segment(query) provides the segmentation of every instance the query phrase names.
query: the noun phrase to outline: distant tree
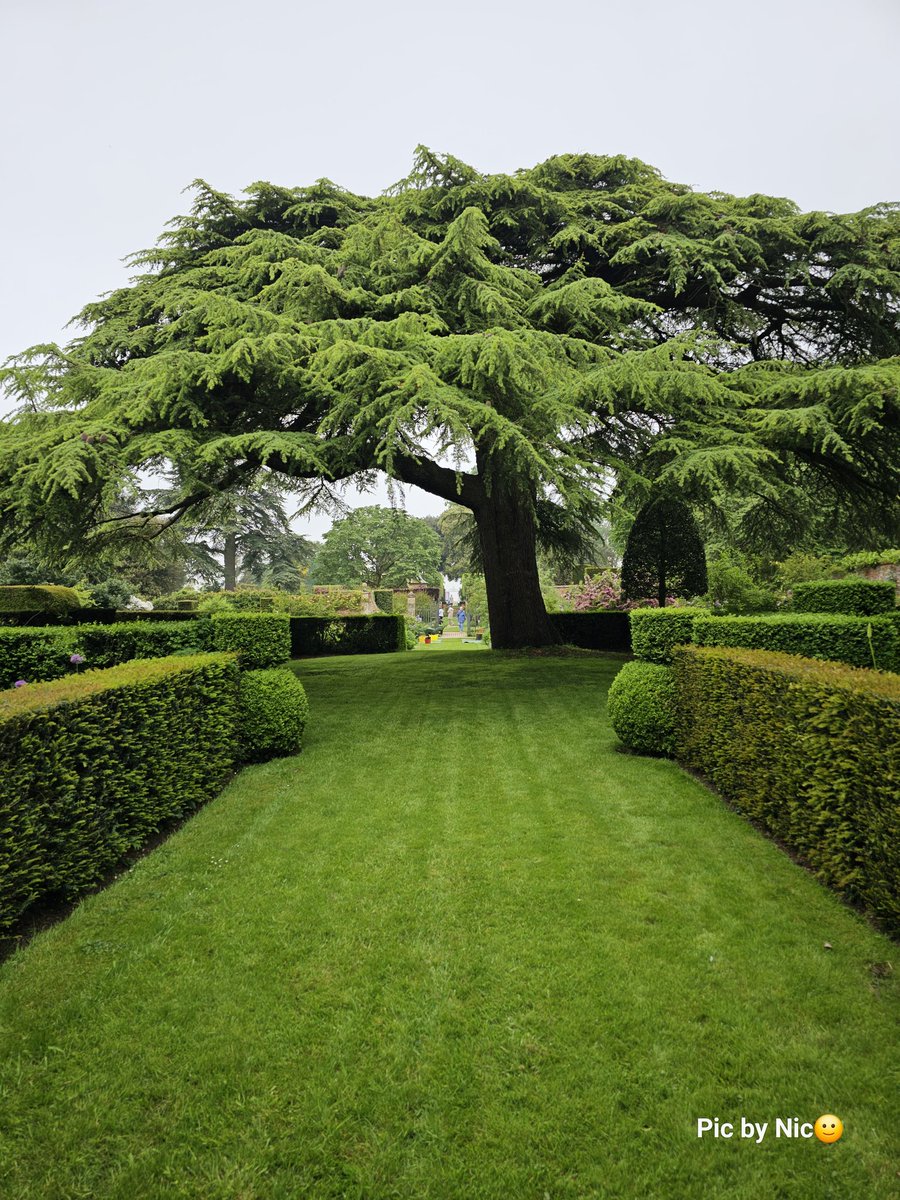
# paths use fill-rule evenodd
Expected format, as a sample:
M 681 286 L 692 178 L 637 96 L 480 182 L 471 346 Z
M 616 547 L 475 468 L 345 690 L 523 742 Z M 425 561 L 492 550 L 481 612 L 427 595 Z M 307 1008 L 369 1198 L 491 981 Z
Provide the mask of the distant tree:
M 185 543 L 193 574 L 211 584 L 222 584 L 225 590 L 232 591 L 242 582 L 299 590 L 315 550 L 315 543 L 291 530 L 286 506 L 289 490 L 281 479 L 266 471 L 259 471 L 253 477 L 226 491 L 212 492 L 189 509 L 181 521 L 168 528 L 178 529 Z M 177 507 L 189 487 L 176 469 L 168 487 L 154 493 L 156 506 Z
M 707 592 L 707 573 L 703 544 L 695 521 L 687 505 L 674 498 L 661 497 L 650 501 L 639 512 L 630 531 L 623 558 L 621 579 L 623 595 L 631 600 L 656 598 L 660 606 L 665 606 L 667 596 L 674 594 L 688 598 Z
M 435 584 L 440 581 L 441 538 L 423 519 L 412 517 L 403 512 L 378 506 L 355 509 L 347 517 L 337 520 L 324 536 L 322 547 L 316 553 L 309 573 L 314 583 L 350 586 L 363 584 L 371 588 L 403 588 L 409 580 Z
M 0 586 L 15 585 L 37 585 L 48 584 L 74 587 L 84 577 L 76 570 L 68 569 L 46 562 L 33 548 L 23 547 L 12 551 L 0 560 Z
M 442 572 L 452 579 L 460 579 L 466 573 L 481 571 L 481 556 L 477 525 L 472 510 L 457 504 L 449 504 L 437 519 L 438 531 L 442 540 Z

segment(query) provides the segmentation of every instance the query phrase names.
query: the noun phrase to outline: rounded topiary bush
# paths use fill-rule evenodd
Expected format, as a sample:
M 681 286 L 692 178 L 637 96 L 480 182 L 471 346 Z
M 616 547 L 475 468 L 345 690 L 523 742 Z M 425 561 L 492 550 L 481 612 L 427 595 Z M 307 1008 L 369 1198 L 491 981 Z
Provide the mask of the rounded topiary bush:
M 239 681 L 239 726 L 241 741 L 241 760 L 247 762 L 257 762 L 298 752 L 309 711 L 308 701 L 304 687 L 288 668 L 271 668 L 242 672 Z
M 625 746 L 641 753 L 670 755 L 674 752 L 675 730 L 675 700 L 674 679 L 671 667 L 642 661 L 633 661 L 626 664 L 612 682 L 608 696 L 608 712 L 613 729 Z

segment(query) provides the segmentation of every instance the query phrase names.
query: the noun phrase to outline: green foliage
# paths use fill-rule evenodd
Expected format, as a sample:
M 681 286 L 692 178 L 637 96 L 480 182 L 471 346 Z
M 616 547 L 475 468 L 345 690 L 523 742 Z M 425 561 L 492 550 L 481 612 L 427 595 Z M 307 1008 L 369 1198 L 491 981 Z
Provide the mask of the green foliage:
M 360 615 L 362 608 L 362 591 L 348 588 L 330 587 L 296 594 L 285 594 L 276 599 L 276 610 L 286 612 L 293 616 L 317 616 Z
M 630 614 L 631 646 L 634 655 L 641 660 L 662 664 L 671 663 L 674 646 L 689 643 L 694 639 L 694 623 L 699 618 L 708 616 L 707 610 L 699 608 L 649 608 L 633 610 Z
M 79 583 L 80 573 L 76 570 L 52 566 L 35 552 L 32 546 L 15 546 L 0 561 L 0 585 L 42 585 L 55 584 L 73 588 Z
M 99 608 L 122 609 L 126 608 L 134 592 L 134 588 L 125 580 L 115 577 L 110 577 L 89 585 L 88 592 L 90 604 Z
M 608 697 L 608 716 L 613 729 L 625 746 L 640 753 L 670 755 L 674 752 L 675 709 L 675 690 L 671 667 L 649 662 L 634 661 L 625 664 L 610 686 Z
M 291 634 L 289 617 L 282 614 L 254 613 L 214 613 L 211 618 L 211 636 L 212 648 L 219 651 L 238 651 L 241 669 L 257 669 L 277 666 L 291 659 Z
M 198 599 L 198 611 L 204 613 L 225 612 L 253 612 L 272 611 L 295 616 L 318 616 L 360 613 L 363 592 L 344 588 L 332 588 L 293 593 L 277 588 L 243 586 L 231 591 L 204 592 Z
M 25 627 L 13 628 L 0 628 L 0 690 L 11 687 L 18 680 L 24 680 L 28 683 L 58 679 L 70 673 L 73 668 L 69 657 L 77 651 L 80 630 L 73 626 L 36 628 Z
M 889 613 L 895 608 L 896 589 L 892 581 L 874 581 L 856 578 L 800 583 L 793 588 L 793 611 L 804 613 L 840 613 L 867 616 Z
M 300 752 L 302 737 L 309 714 L 309 705 L 305 690 L 298 678 L 289 670 L 283 668 L 241 671 L 238 694 L 241 759 L 246 762 L 257 762 Z
M 486 585 L 484 576 L 471 572 L 467 572 L 462 576 L 461 585 L 461 596 L 465 599 L 468 612 L 478 626 L 486 629 L 490 629 L 490 615 L 488 606 Z
M 900 549 L 893 548 L 877 551 L 865 551 L 849 555 L 840 560 L 840 565 L 846 569 L 853 570 L 868 567 L 874 567 L 884 564 L 895 564 L 900 563 Z
M 417 643 L 418 635 L 418 629 L 415 620 L 402 615 L 399 619 L 403 620 L 404 641 L 405 649 L 410 650 L 414 649 Z
M 292 657 L 381 653 L 406 650 L 406 623 L 403 617 L 378 614 L 370 616 L 351 616 L 338 618 L 297 617 L 291 619 Z
M 309 574 L 316 583 L 350 586 L 362 584 L 375 590 L 404 588 L 409 580 L 432 584 L 439 581 L 442 549 L 440 536 L 424 520 L 410 516 L 404 512 L 378 506 L 358 508 L 344 518 L 337 520 L 324 536 L 324 544 L 317 550 Z
M 143 620 L 120 622 L 108 625 L 87 625 L 77 627 L 77 650 L 84 658 L 86 668 L 107 668 L 135 659 L 148 659 L 208 650 L 212 648 L 210 621 L 204 618 L 195 618 L 184 621 Z M 218 649 L 232 649 L 219 645 Z
M 34 900 L 52 891 L 74 899 L 95 884 L 127 851 L 139 846 L 165 821 L 185 815 L 217 793 L 234 765 L 237 712 L 237 669 L 230 655 L 132 662 L 109 671 L 90 671 L 78 676 L 0 693 L 0 830 L 0 928 L 6 927 Z
M 893 672 L 900 670 L 900 639 L 890 617 L 867 618 L 840 614 L 809 613 L 786 613 L 767 616 L 699 617 L 693 625 L 693 642 L 703 646 L 737 647 L 774 651 Z
M 55 585 L 37 585 L 33 586 L 0 586 L 0 612 L 45 612 L 63 614 L 82 605 L 78 594 L 73 588 Z
M 466 573 L 479 573 L 482 569 L 481 550 L 475 518 L 471 510 L 460 505 L 451 503 L 443 511 L 434 523 L 442 540 L 441 571 L 452 579 L 460 578 Z
M 198 611 L 211 613 L 221 611 L 246 612 L 263 612 L 282 611 L 280 603 L 287 598 L 287 594 L 278 589 L 246 586 L 228 590 L 206 593 L 198 601 Z
M 835 572 L 837 565 L 831 558 L 807 552 L 796 551 L 777 564 L 777 577 L 779 585 L 788 590 L 800 583 L 829 579 Z
M 470 510 L 494 552 L 485 565 L 495 595 L 503 594 L 501 641 L 550 635 L 538 602 L 535 536 L 560 524 L 541 515 L 551 496 L 570 526 L 595 529 L 612 480 L 640 495 L 673 491 L 708 511 L 732 493 L 753 499 L 758 527 L 799 510 L 799 494 L 816 514 L 851 509 L 874 539 L 897 527 L 900 336 L 898 332 L 897 206 L 882 204 L 851 215 L 803 214 L 789 200 L 694 193 L 636 159 L 565 154 L 513 175 L 487 175 L 420 147 L 410 177 L 374 200 L 333 187 L 294 190 L 258 183 L 237 201 L 198 183 L 194 211 L 173 223 L 159 246 L 134 260 L 145 273 L 81 313 L 84 335 L 68 347 L 42 346 L 21 355 L 2 372 L 9 393 L 24 405 L 0 437 L 0 504 L 6 540 L 33 536 L 69 547 L 109 522 L 114 502 L 139 470 L 166 460 L 178 465 L 181 481 L 176 516 L 253 482 L 266 469 L 293 483 L 306 500 L 328 507 L 341 480 L 369 480 L 374 469 Z M 147 512 L 130 532 L 161 530 Z
M 656 600 L 662 608 L 670 595 L 689 597 L 703 594 L 707 589 L 707 573 L 703 546 L 697 525 L 687 505 L 673 498 L 663 497 L 649 501 L 639 512 L 629 533 L 622 564 L 621 579 L 623 596 L 631 600 Z
M 195 499 L 180 524 L 180 533 L 184 540 L 185 558 L 192 574 L 212 585 L 223 583 L 226 589 L 233 592 L 239 581 L 295 589 L 300 587 L 314 551 L 314 544 L 291 529 L 286 504 L 290 490 L 285 481 L 268 471 L 261 470 L 243 479 L 228 491 L 213 490 Z M 178 468 L 171 473 L 169 487 L 147 494 L 148 502 L 168 511 L 174 510 L 191 495 L 196 483 L 189 469 Z
M 688 647 L 676 653 L 674 668 L 678 717 L 677 756 L 683 763 L 703 773 L 721 794 L 803 858 L 821 880 L 886 922 L 895 934 L 900 931 L 900 900 L 895 885 L 900 873 L 900 844 L 896 800 L 900 790 L 900 678 L 775 653 Z
M 739 556 L 728 550 L 721 550 L 716 554 L 710 556 L 707 569 L 708 579 L 708 589 L 704 602 L 711 608 L 719 609 L 727 613 L 752 613 L 774 610 L 776 606 L 776 595 L 774 591 L 754 580 Z

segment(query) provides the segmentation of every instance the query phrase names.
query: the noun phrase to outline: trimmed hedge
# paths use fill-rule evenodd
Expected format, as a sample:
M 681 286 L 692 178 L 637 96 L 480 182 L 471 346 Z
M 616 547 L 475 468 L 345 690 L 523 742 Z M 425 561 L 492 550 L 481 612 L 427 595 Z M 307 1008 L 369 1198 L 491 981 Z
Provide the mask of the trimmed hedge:
M 251 612 L 220 612 L 211 615 L 211 648 L 220 651 L 237 651 L 240 656 L 241 669 L 258 669 L 270 667 L 286 662 L 291 656 L 291 639 L 289 619 L 286 615 Z
M 791 613 L 760 616 L 705 617 L 696 619 L 693 629 L 695 643 L 699 645 L 737 647 L 774 651 L 844 663 L 858 667 L 876 667 L 880 670 L 897 671 L 900 667 L 900 637 L 891 617 L 870 618 L 836 614 L 809 614 Z
M 290 617 L 291 645 L 291 657 L 318 656 L 341 654 L 382 653 L 406 650 L 405 621 L 400 615 L 375 614 L 370 616 L 354 616 L 329 618 L 311 617 Z
M 243 671 L 239 683 L 239 727 L 242 762 L 257 762 L 296 753 L 301 749 L 301 739 L 309 715 L 309 705 L 304 687 L 291 669 L 277 668 Z
M 900 790 L 900 677 L 778 653 L 707 647 L 684 647 L 676 653 L 673 666 L 677 702 L 676 755 L 682 763 L 702 773 L 726 799 L 799 854 L 821 880 L 881 919 L 893 933 L 900 932 L 900 824 L 897 801 Z
M 892 581 L 875 581 L 856 578 L 799 583 L 793 587 L 792 601 L 793 611 L 801 613 L 837 613 L 860 616 L 869 616 L 892 612 L 895 607 L 895 587 Z
M 73 629 L 79 645 L 79 652 L 83 655 L 87 668 L 106 668 L 135 659 L 157 658 L 182 653 L 194 653 L 212 649 L 209 620 L 196 619 L 188 623 L 139 621 L 121 622 L 109 625 L 81 626 Z
M 158 610 L 121 610 L 97 607 L 82 607 L 60 612 L 23 611 L 14 613 L 0 612 L 0 626 L 31 626 L 36 627 L 87 624 L 107 624 L 146 621 L 191 621 L 198 617 L 197 612 Z
M 140 846 L 162 823 L 191 811 L 219 792 L 235 763 L 238 671 L 232 654 L 136 661 L 118 667 L 0 693 L 0 854 L 0 927 L 8 927 L 32 901 L 51 892 L 72 899 L 88 890 L 129 850 Z
M 675 690 L 671 667 L 649 662 L 633 661 L 625 664 L 613 680 L 608 693 L 607 711 L 614 731 L 626 747 L 645 754 L 672 754 L 675 746 Z
M 63 613 L 81 606 L 81 600 L 77 592 L 72 588 L 56 585 L 0 585 L 0 612 L 17 613 L 28 611 Z
M 618 611 L 599 611 L 601 612 L 549 613 L 551 623 L 557 631 L 563 643 L 587 649 L 627 652 L 631 649 L 631 630 L 627 613 Z
M 668 607 L 635 609 L 630 614 L 631 648 L 637 659 L 663 664 L 671 662 L 673 649 L 676 645 L 690 643 L 693 639 L 694 622 L 701 617 L 709 617 L 708 609 Z
M 73 666 L 70 661 L 70 656 L 77 651 L 77 630 L 71 627 L 24 628 L 0 628 L 0 690 L 12 687 L 17 680 L 23 679 L 28 682 L 58 679 L 71 673 Z

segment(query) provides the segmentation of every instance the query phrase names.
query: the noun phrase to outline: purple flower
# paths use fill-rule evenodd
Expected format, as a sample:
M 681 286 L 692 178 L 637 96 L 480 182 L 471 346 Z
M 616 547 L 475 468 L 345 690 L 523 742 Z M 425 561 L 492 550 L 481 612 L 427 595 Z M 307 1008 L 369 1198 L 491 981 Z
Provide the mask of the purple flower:
M 71 655 L 69 660 L 71 664 L 76 665 L 83 663 L 85 660 L 83 656 L 77 653 Z
M 16 688 L 19 688 L 26 685 L 27 681 L 23 679 L 20 679 L 15 681 L 13 686 Z

